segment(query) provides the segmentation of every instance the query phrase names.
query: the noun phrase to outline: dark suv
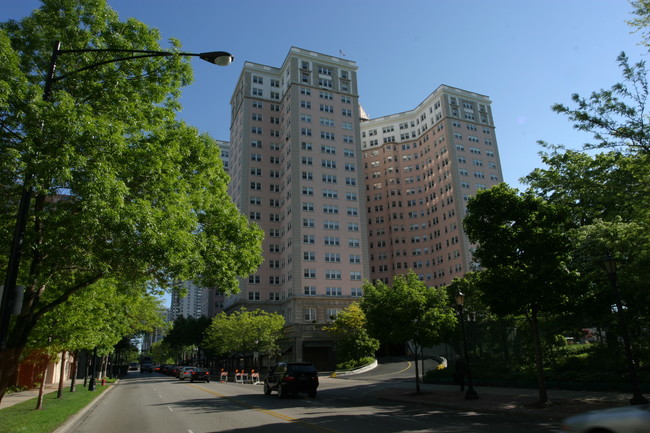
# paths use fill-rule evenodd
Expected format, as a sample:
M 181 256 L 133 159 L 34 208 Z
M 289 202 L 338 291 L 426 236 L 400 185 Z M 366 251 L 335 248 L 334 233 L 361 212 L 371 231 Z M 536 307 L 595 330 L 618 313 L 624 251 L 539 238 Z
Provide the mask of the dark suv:
M 264 381 L 264 393 L 269 396 L 273 390 L 277 391 L 279 397 L 282 398 L 290 394 L 301 393 L 306 393 L 312 398 L 316 396 L 319 383 L 317 370 L 311 363 L 303 362 L 282 362 L 275 365 L 270 371 Z

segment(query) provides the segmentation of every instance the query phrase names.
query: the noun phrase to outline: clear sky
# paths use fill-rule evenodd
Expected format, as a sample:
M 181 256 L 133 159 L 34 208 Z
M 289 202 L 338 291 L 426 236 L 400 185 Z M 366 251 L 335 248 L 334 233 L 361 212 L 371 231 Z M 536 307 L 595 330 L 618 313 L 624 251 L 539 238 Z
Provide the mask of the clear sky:
M 302 0 L 108 0 L 123 20 L 132 17 L 160 30 L 164 48 L 169 38 L 179 39 L 186 51 L 197 52 L 223 50 L 235 55 L 235 62 L 227 68 L 216 67 L 194 59 L 195 82 L 184 90 L 182 118 L 217 139 L 229 140 L 230 99 L 245 60 L 280 68 L 291 46 L 347 58 L 358 63 L 359 101 L 372 118 L 413 109 L 440 85 L 445 84 L 491 97 L 504 178 L 510 185 L 522 188 L 518 180 L 540 164 L 538 139 L 575 148 L 592 139 L 589 135 L 575 131 L 565 117 L 551 112 L 550 106 L 558 102 L 569 103 L 572 92 L 587 96 L 593 91 L 608 87 L 622 79 L 615 57 L 624 50 L 634 62 L 645 58 L 648 50 L 638 45 L 642 37 L 625 22 L 633 18 L 629 2 L 621 0 L 333 0 L 326 2 Z M 0 21 L 23 18 L 41 3 L 36 0 L 1 0 Z

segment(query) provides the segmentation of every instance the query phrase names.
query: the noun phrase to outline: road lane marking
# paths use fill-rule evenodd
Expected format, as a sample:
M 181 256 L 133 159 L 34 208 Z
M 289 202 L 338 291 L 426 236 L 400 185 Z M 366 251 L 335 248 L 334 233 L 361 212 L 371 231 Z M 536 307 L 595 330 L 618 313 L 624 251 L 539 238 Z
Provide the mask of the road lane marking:
M 275 411 L 262 408 L 220 393 L 197 385 L 190 384 L 190 386 L 208 393 L 231 401 L 239 405 L 271 416 L 280 419 L 290 422 L 303 425 L 304 426 L 314 430 L 326 433 L 339 433 L 338 431 L 319 426 L 315 424 L 292 417 Z

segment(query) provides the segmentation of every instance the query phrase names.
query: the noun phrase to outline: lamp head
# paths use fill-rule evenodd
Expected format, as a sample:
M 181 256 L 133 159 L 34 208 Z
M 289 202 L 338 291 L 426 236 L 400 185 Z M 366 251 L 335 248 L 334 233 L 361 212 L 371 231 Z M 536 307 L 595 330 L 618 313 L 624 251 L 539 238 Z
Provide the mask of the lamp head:
M 609 276 L 610 275 L 615 275 L 617 271 L 617 259 L 611 256 L 612 255 L 608 252 L 604 258 L 602 260 L 604 266 Z
M 234 61 L 234 56 L 229 53 L 222 51 L 215 51 L 213 52 L 200 53 L 199 56 L 202 60 L 221 66 L 226 66 L 230 64 Z
M 456 305 L 460 307 L 462 307 L 464 304 L 465 295 L 460 291 L 459 290 L 455 296 Z

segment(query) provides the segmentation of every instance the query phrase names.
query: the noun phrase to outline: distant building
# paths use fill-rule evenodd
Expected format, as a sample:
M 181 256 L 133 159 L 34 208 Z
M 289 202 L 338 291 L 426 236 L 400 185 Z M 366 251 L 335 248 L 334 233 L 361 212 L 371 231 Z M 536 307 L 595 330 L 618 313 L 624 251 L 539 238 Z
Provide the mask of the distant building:
M 177 318 L 181 316 L 199 318 L 202 316 L 208 316 L 209 305 L 208 304 L 208 289 L 198 287 L 188 282 L 183 284 L 186 293 L 184 297 L 180 289 L 173 290 L 171 296 L 171 304 L 168 316 L 168 321 L 172 322 Z
M 466 201 L 479 190 L 488 188 L 503 181 L 490 100 L 486 96 L 443 85 L 439 87 L 413 110 L 361 122 L 361 142 L 366 188 L 370 269 L 370 278 L 391 284 L 394 276 L 412 269 L 430 286 L 443 286 L 474 268 L 471 255 L 471 246 L 463 231 L 462 221 L 466 213 Z

